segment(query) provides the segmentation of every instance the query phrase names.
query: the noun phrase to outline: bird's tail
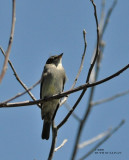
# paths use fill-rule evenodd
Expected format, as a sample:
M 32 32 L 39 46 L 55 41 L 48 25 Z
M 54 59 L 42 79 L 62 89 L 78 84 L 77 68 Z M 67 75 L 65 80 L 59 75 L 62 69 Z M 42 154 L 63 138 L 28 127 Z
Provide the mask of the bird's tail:
M 42 133 L 42 139 L 44 139 L 48 140 L 49 139 L 50 131 L 50 127 L 51 123 L 47 121 L 44 120 L 43 128 Z

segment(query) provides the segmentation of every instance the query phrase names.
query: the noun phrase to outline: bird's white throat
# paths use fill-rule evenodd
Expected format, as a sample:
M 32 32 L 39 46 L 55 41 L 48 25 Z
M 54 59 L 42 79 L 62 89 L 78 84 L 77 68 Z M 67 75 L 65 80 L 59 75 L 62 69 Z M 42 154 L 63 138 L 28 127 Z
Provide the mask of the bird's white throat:
M 57 69 L 62 69 L 62 67 L 63 67 L 61 62 L 57 65 Z

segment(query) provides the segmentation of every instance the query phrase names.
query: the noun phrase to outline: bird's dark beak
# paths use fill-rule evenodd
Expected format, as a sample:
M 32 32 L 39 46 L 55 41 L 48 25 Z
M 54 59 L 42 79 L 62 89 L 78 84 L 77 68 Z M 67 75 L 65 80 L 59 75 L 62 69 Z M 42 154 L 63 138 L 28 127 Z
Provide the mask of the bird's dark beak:
M 61 57 L 62 59 L 63 54 L 62 52 L 61 54 L 56 57 L 60 59 Z

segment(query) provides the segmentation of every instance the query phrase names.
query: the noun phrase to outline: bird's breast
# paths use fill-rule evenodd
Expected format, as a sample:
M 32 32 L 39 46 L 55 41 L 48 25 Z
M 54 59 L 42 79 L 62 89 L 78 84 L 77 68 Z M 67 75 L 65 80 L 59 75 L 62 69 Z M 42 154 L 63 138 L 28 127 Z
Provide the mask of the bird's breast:
M 51 72 L 45 77 L 44 82 L 42 88 L 43 86 L 42 90 L 43 94 L 42 92 L 43 97 L 52 96 L 52 95 L 60 93 L 62 91 L 63 81 L 59 74 L 58 74 L 54 72 L 54 73 Z

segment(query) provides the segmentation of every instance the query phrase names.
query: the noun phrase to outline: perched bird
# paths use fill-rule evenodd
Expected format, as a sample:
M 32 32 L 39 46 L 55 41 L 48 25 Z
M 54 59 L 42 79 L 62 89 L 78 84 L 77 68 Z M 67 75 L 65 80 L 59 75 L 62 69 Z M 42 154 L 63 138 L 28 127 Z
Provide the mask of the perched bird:
M 41 79 L 40 92 L 40 99 L 41 99 L 52 96 L 52 95 L 61 93 L 63 91 L 65 82 L 66 82 L 66 76 L 65 71 L 62 65 L 62 57 L 63 53 L 59 55 L 52 56 L 47 60 L 45 65 L 44 68 Z M 54 118 L 58 108 L 59 107 L 60 99 L 55 99 L 50 101 L 44 102 L 41 106 L 41 114 L 42 118 L 44 121 L 42 133 L 42 139 L 44 139 L 48 140 L 49 138 L 50 132 L 50 128 L 52 121 Z

